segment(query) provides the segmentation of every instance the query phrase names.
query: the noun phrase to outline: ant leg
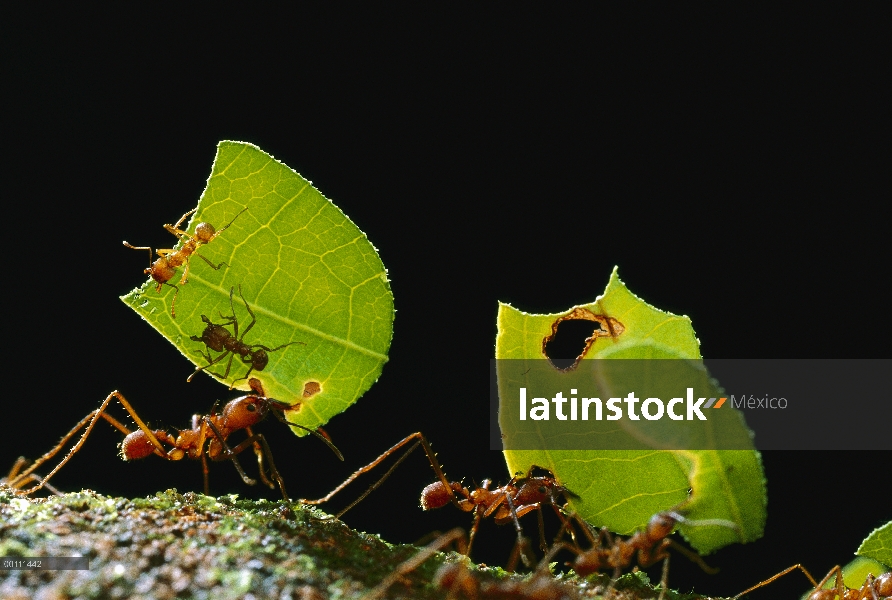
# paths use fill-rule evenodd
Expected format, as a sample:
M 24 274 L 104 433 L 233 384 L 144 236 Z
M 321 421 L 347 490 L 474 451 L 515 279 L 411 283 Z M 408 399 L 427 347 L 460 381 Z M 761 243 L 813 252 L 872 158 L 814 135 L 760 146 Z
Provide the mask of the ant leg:
M 227 364 L 227 367 L 224 374 L 220 374 L 208 371 L 207 372 L 221 379 L 226 379 L 228 376 L 231 368 L 233 353 L 230 351 L 226 351 L 222 356 L 217 358 L 221 359 L 228 354 L 231 356 Z M 196 370 L 196 374 L 200 370 L 207 370 L 205 369 L 211 365 L 206 365 Z
M 187 382 L 190 382 L 193 377 L 201 371 L 205 370 L 218 362 L 224 358 L 232 352 L 227 350 L 215 359 L 211 360 L 210 351 L 206 356 L 203 352 L 201 356 L 205 358 L 209 361 L 207 365 L 201 366 L 196 369 L 187 379 Z M 225 375 L 220 378 L 225 379 Z M 215 375 L 220 376 L 214 373 L 210 373 Z M 228 374 L 228 368 L 227 370 L 227 376 Z
M 175 233 L 170 230 L 178 230 L 182 224 L 186 219 L 197 211 L 198 207 L 197 207 L 185 213 L 173 226 L 167 224 L 163 227 L 172 233 Z
M 245 473 L 238 460 L 237 455 L 226 443 L 224 438 L 219 430 L 209 418 L 205 415 L 204 423 L 211 428 L 217 439 L 223 448 L 223 452 L 222 457 L 216 459 L 212 457 L 212 460 L 218 460 L 231 459 L 237 471 L 247 485 L 256 485 L 257 481 L 251 478 Z
M 13 489 L 17 490 L 35 481 L 39 483 L 43 482 L 43 478 L 32 472 L 22 478 L 18 477 L 20 471 L 28 465 L 29 461 L 24 457 L 20 456 L 13 465 L 6 477 L 0 479 L 0 484 L 9 485 L 14 479 L 16 484 Z M 43 484 L 49 491 L 55 495 L 61 496 L 63 494 L 56 488 L 47 482 Z
M 256 321 L 256 317 L 250 307 L 243 295 L 242 290 L 241 284 L 239 284 L 239 292 L 242 299 L 245 305 L 247 311 L 251 317 L 251 322 L 245 329 L 238 341 L 242 341 L 244 337 L 247 333 L 254 325 Z M 231 308 L 233 311 L 233 315 L 235 315 L 234 308 L 232 305 L 232 289 L 231 287 L 230 300 Z
M 819 584 L 808 571 L 805 567 L 800 564 L 795 564 L 767 579 L 747 589 L 733 597 L 732 600 L 736 600 L 741 597 L 772 582 L 798 568 L 798 569 L 802 571 L 813 585 L 815 590 L 819 589 L 829 579 L 829 575 Z M 833 572 L 831 569 L 831 575 Z
M 171 314 L 172 318 L 176 318 L 175 313 L 175 303 L 178 296 L 179 290 L 179 286 L 175 285 L 168 282 L 163 282 L 157 286 L 157 290 L 159 293 L 162 285 L 166 285 L 172 287 L 176 290 L 174 297 L 171 304 Z
M 841 567 L 837 565 L 819 582 L 815 589 L 816 592 L 823 587 L 835 573 L 835 582 L 837 595 L 842 600 L 845 596 L 845 586 L 843 582 L 843 577 L 841 571 Z
M 271 451 L 263 434 L 254 434 L 235 447 L 229 450 L 225 445 L 226 452 L 231 454 L 230 458 L 233 458 L 248 448 L 259 442 L 261 444 L 268 463 L 272 479 L 276 481 L 282 494 L 284 500 L 290 500 L 285 490 L 283 479 L 276 468 L 273 460 Z
M 470 530 L 469 535 L 467 549 L 465 556 L 469 556 L 480 524 L 482 520 L 483 514 L 478 505 L 474 512 L 475 516 L 474 521 Z M 516 565 L 516 558 L 509 558 L 509 567 L 513 561 Z M 512 557 L 514 557 L 514 550 L 512 550 Z M 505 569 L 510 572 L 514 569 Z
M 664 559 L 661 578 L 660 585 L 660 592 L 658 600 L 663 600 L 664 598 L 668 583 L 669 556 L 668 553 Z
M 513 501 L 510 494 L 506 494 L 505 497 L 514 523 L 518 538 L 516 544 L 521 559 L 526 567 L 531 568 L 533 564 L 526 552 L 530 543 L 523 535 L 522 529 L 519 523 L 518 515 L 513 503 Z
M 125 241 L 122 242 L 124 246 L 132 249 L 141 250 L 148 250 L 149 254 L 149 264 L 151 269 L 152 262 L 152 258 L 153 252 L 151 247 L 137 247 L 132 245 Z M 160 257 L 160 252 L 159 255 Z
M 262 449 L 259 443 L 255 441 L 253 448 L 257 459 L 260 478 L 263 484 L 271 489 L 275 488 L 274 484 L 266 477 L 264 466 Z M 254 436 L 252 429 L 246 426 L 245 430 L 249 437 Z
M 219 270 L 223 266 L 230 266 L 225 261 L 215 265 L 208 259 L 196 251 L 193 254 L 193 256 L 197 256 L 206 262 L 209 266 L 215 270 Z
M 206 457 L 206 453 L 202 453 L 201 456 L 203 476 L 203 483 L 204 495 L 208 496 L 210 495 L 209 488 L 209 471 Z
M 55 447 L 38 459 L 29 467 L 20 473 L 16 479 L 11 482 L 12 486 L 31 474 L 44 463 L 58 453 L 79 430 L 86 428 L 76 444 L 70 449 L 68 453 L 52 471 L 42 479 L 39 484 L 20 493 L 24 495 L 30 495 L 45 486 L 55 473 L 65 465 L 82 446 L 93 429 L 99 418 L 103 418 L 122 433 L 128 435 L 132 432 L 124 425 L 112 416 L 105 413 L 106 408 L 112 399 L 117 399 L 128 412 L 161 456 L 172 459 L 153 433 L 138 416 L 121 393 L 116 390 L 109 394 L 100 407 L 87 415 L 66 434 Z
M 415 554 L 415 555 L 402 563 L 389 575 L 367 594 L 362 597 L 362 600 L 374 600 L 383 596 L 392 585 L 417 568 L 431 556 L 446 547 L 454 541 L 460 541 L 464 536 L 464 531 L 460 528 L 455 528 L 442 535 Z
M 188 283 L 188 275 L 191 263 L 190 259 L 188 257 L 185 261 L 185 265 L 183 270 L 183 274 L 179 282 L 179 285 L 184 285 Z
M 348 511 L 368 496 L 373 491 L 382 484 L 411 452 L 421 443 L 417 440 L 416 443 L 407 450 L 388 470 L 383 476 L 356 499 L 343 509 L 336 514 L 334 518 L 340 518 Z
M 361 475 L 370 471 L 388 457 L 414 439 L 419 441 L 405 453 L 407 455 L 420 444 L 425 452 L 434 471 L 440 481 L 444 486 L 446 492 L 449 496 L 451 503 L 464 512 L 468 512 L 461 507 L 456 498 L 453 490 L 429 443 L 421 432 L 416 432 L 408 436 L 387 450 L 369 464 L 359 469 L 323 498 L 312 500 L 301 499 L 300 502 L 306 504 L 317 505 L 328 501 L 336 494 L 355 480 Z M 379 486 L 393 472 L 392 468 L 364 494 L 363 498 Z
M 242 341 L 238 334 L 238 321 L 234 310 L 233 301 L 233 296 L 234 286 L 231 285 L 229 299 L 230 297 L 230 307 L 232 312 L 231 317 L 231 322 L 233 325 L 233 330 L 234 332 L 232 337 L 240 341 Z M 240 293 L 241 291 L 241 285 L 240 287 Z
M 226 379 L 230 372 L 233 358 L 235 354 L 230 351 L 229 361 L 227 362 L 227 366 L 225 370 L 224 374 L 220 375 L 221 374 L 211 373 L 222 379 Z

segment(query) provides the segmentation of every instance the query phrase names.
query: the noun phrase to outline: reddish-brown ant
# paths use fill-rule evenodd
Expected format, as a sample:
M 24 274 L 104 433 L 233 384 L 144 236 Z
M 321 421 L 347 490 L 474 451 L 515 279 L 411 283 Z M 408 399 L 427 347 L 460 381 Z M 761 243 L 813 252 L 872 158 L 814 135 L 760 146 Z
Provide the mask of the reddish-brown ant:
M 58 453 L 80 429 L 84 429 L 83 435 L 54 469 L 36 485 L 19 493 L 27 496 L 47 485 L 47 481 L 70 460 L 83 444 L 100 417 L 108 422 L 126 436 L 120 446 L 121 455 L 124 460 L 135 460 L 154 454 L 168 460 L 201 459 L 204 478 L 204 493 L 209 494 L 207 458 L 216 461 L 230 459 L 246 484 L 253 485 L 257 482 L 246 475 L 237 459 L 237 455 L 249 448 L 253 448 L 257 456 L 261 481 L 274 490 L 273 484 L 265 475 L 264 460 L 268 463 L 271 478 L 277 483 L 284 499 L 288 499 L 282 479 L 274 464 L 270 449 L 263 434 L 254 434 L 251 427 L 263 420 L 270 411 L 286 424 L 304 429 L 320 438 L 343 461 L 343 457 L 331 442 L 319 432 L 285 421 L 284 413 L 294 409 L 291 405 L 265 396 L 261 382 L 253 377 L 249 382 L 254 393 L 230 400 L 218 414 L 216 402 L 209 415 L 193 415 L 191 429 L 180 430 L 176 437 L 161 429 L 152 430 L 142 420 L 121 393 L 115 390 L 105 399 L 99 408 L 91 412 L 69 431 L 56 446 L 27 468 L 11 478 L 8 484 L 15 489 L 22 487 L 29 477 L 33 479 L 34 470 Z M 112 399 L 117 399 L 139 427 L 133 431 L 105 412 Z M 244 429 L 249 437 L 234 447 L 230 447 L 226 441 L 229 436 Z M 169 451 L 163 444 L 170 446 Z
M 876 577 L 872 574 L 868 574 L 864 583 L 860 588 L 847 588 L 844 583 L 841 567 L 837 565 L 818 583 L 805 567 L 800 564 L 796 564 L 734 596 L 733 600 L 740 598 L 745 595 L 774 581 L 779 578 L 797 569 L 803 572 L 814 587 L 807 600 L 833 600 L 837 598 L 841 600 L 879 600 L 892 597 L 892 572 L 886 572 Z M 824 585 L 835 575 L 834 587 L 824 590 Z
M 152 263 L 153 252 L 151 247 L 136 247 L 124 240 L 123 244 L 128 248 L 149 251 L 150 266 L 143 271 L 157 283 L 155 292 L 160 292 L 164 284 L 177 289 L 171 304 L 171 316 L 175 319 L 175 303 L 180 287 L 169 282 L 176 274 L 176 268 L 185 265 L 179 284 L 184 286 L 187 282 L 191 256 L 195 255 L 201 258 L 212 268 L 216 270 L 227 263 L 223 262 L 215 265 L 196 251 L 199 247 L 209 243 L 230 226 L 238 216 L 248 209 L 244 208 L 226 225 L 217 231 L 210 223 L 200 222 L 196 226 L 194 235 L 179 229 L 183 222 L 191 215 L 197 211 L 197 207 L 186 213 L 173 225 L 165 224 L 165 229 L 185 242 L 179 250 L 169 249 L 156 249 L 158 258 Z
M 615 537 L 605 528 L 601 528 L 596 537 L 588 524 L 575 514 L 564 523 L 574 541 L 574 544 L 556 543 L 554 549 L 561 548 L 569 550 L 578 555 L 571 566 L 578 575 L 585 576 L 607 569 L 613 569 L 612 577 L 615 582 L 622 570 L 631 567 L 647 568 L 662 560 L 663 568 L 660 597 L 664 595 L 667 584 L 669 557 L 668 548 L 672 547 L 696 564 L 707 573 L 714 574 L 719 571 L 708 566 L 699 555 L 677 543 L 668 537 L 678 523 L 684 522 L 689 526 L 721 526 L 739 530 L 735 523 L 721 519 L 690 520 L 684 517 L 678 510 L 672 509 L 653 514 L 644 530 L 635 532 L 630 538 Z M 577 524 L 591 543 L 589 550 L 582 550 L 576 546 L 571 526 L 573 522 Z
M 424 510 L 438 508 L 450 503 L 463 512 L 474 512 L 474 519 L 467 548 L 469 554 L 481 520 L 486 517 L 492 517 L 497 524 L 513 523 L 517 534 L 517 540 L 507 570 L 513 570 L 519 557 L 528 566 L 532 566 L 528 551 L 528 542 L 523 535 L 518 519 L 535 510 L 539 516 L 540 534 L 540 547 L 544 550 L 546 546 L 541 506 L 545 504 L 550 505 L 563 523 L 565 519 L 557 501 L 562 495 L 565 499 L 571 493 L 560 485 L 553 476 L 532 477 L 533 466 L 525 476 L 515 476 L 504 486 L 490 488 L 491 482 L 485 479 L 481 486 L 471 490 L 458 483 L 449 481 L 424 435 L 417 432 L 408 436 L 383 453 L 371 463 L 359 469 L 326 496 L 316 500 L 300 500 L 307 504 L 320 504 L 326 502 L 361 475 L 371 470 L 411 441 L 416 441 L 390 468 L 383 476 L 359 497 L 335 516 L 339 518 L 383 483 L 403 460 L 418 446 L 422 448 L 439 480 L 424 488 L 421 497 L 421 505 Z
M 226 320 L 223 324 L 215 324 L 205 315 L 200 316 L 207 325 L 201 336 L 191 336 L 191 340 L 205 343 L 208 348 L 208 353 L 201 355 L 208 360 L 208 364 L 197 369 L 187 378 L 188 382 L 199 372 L 219 362 L 228 355 L 229 359 L 224 374 L 210 373 L 222 379 L 226 379 L 229 374 L 234 356 L 239 355 L 242 362 L 249 366 L 247 373 L 234 381 L 230 389 L 240 380 L 247 379 L 254 370 L 261 371 L 266 367 L 269 361 L 268 352 L 273 352 L 293 344 L 300 344 L 304 346 L 303 342 L 291 342 L 272 348 L 259 344 L 248 345 L 243 342 L 245 336 L 255 324 L 256 320 L 255 316 L 242 293 L 241 285 L 239 285 L 240 295 L 251 318 L 250 324 L 245 328 L 240 337 L 238 331 L 238 323 L 233 304 L 233 287 L 230 291 L 230 307 L 233 315 L 226 317 L 220 316 Z M 211 357 L 210 350 L 223 352 L 215 358 Z M 224 325 L 233 325 L 233 335 L 228 331 Z

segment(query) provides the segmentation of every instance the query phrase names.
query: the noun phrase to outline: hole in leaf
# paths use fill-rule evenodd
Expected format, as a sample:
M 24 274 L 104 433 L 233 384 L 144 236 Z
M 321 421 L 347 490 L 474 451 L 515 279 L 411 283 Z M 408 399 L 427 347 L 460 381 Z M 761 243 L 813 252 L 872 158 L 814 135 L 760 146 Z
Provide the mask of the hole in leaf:
M 584 352 L 587 346 L 587 340 L 593 336 L 600 328 L 600 324 L 589 320 L 573 319 L 561 321 L 558 325 L 556 332 L 544 345 L 544 352 L 554 366 L 562 370 L 569 369 Z
M 602 314 L 596 314 L 587 308 L 577 307 L 568 314 L 559 318 L 553 322 L 551 335 L 542 340 L 542 351 L 556 369 L 563 371 L 568 371 L 576 368 L 579 362 L 600 337 L 618 338 L 626 329 L 623 324 L 616 319 Z

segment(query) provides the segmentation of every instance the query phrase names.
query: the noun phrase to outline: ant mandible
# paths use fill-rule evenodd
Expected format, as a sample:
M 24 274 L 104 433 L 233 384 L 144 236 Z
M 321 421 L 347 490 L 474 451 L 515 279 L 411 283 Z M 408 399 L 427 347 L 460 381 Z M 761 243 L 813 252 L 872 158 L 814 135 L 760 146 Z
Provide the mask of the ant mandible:
M 512 571 L 519 557 L 528 568 L 532 566 L 528 551 L 529 541 L 524 537 L 518 519 L 534 510 L 538 513 L 540 534 L 540 548 L 544 550 L 547 546 L 544 535 L 544 525 L 541 507 L 544 503 L 550 505 L 563 523 L 565 519 L 558 505 L 558 498 L 562 496 L 566 499 L 572 493 L 560 485 L 552 475 L 532 477 L 535 466 L 524 476 L 515 476 L 506 485 L 490 489 L 491 480 L 484 480 L 481 486 L 470 490 L 459 483 L 448 480 L 428 441 L 422 433 L 417 432 L 408 436 L 383 453 L 371 463 L 359 469 L 323 498 L 312 500 L 300 500 L 306 504 L 320 504 L 326 502 L 364 473 L 368 472 L 397 451 L 414 440 L 414 444 L 395 462 L 385 474 L 359 497 L 335 515 L 339 518 L 383 483 L 409 454 L 419 446 L 423 449 L 438 480 L 424 488 L 421 495 L 421 505 L 424 510 L 438 508 L 450 503 L 461 511 L 474 513 L 474 521 L 470 533 L 465 555 L 469 555 L 481 520 L 486 517 L 492 517 L 497 524 L 513 523 L 517 534 L 517 540 L 507 570 Z
M 837 598 L 841 600 L 879 600 L 892 597 L 892 572 L 886 572 L 876 577 L 872 574 L 868 574 L 863 585 L 859 588 L 847 588 L 844 583 L 841 568 L 839 564 L 830 570 L 821 581 L 817 582 L 805 567 L 800 564 L 796 564 L 734 596 L 732 600 L 736 600 L 749 593 L 768 584 L 785 575 L 797 569 L 801 570 L 806 576 L 814 587 L 806 600 L 833 600 Z M 835 575 L 835 584 L 833 588 L 823 589 L 825 584 Z
M 100 407 L 87 415 L 65 435 L 57 445 L 27 468 L 11 478 L 8 484 L 15 489 L 22 487 L 29 478 L 34 479 L 33 471 L 58 453 L 78 431 L 85 428 L 83 435 L 54 469 L 34 486 L 17 494 L 29 495 L 44 487 L 52 476 L 69 461 L 81 447 L 100 418 L 104 419 L 126 436 L 119 447 L 123 460 L 136 460 L 154 454 L 168 460 L 201 459 L 204 479 L 204 493 L 209 494 L 207 458 L 213 461 L 231 460 L 245 483 L 252 486 L 258 483 L 245 473 L 237 459 L 238 454 L 252 447 L 257 455 L 261 481 L 273 490 L 275 485 L 266 477 L 263 464 L 265 459 L 269 466 L 270 476 L 278 485 L 284 499 L 288 499 L 282 478 L 275 466 L 269 446 L 263 434 L 254 434 L 251 427 L 264 419 L 270 411 L 280 420 L 291 426 L 299 427 L 317 436 L 343 461 L 343 457 L 335 446 L 319 432 L 286 421 L 283 413 L 295 409 L 289 404 L 266 396 L 259 380 L 252 378 L 249 383 L 254 393 L 229 401 L 220 412 L 216 412 L 217 402 L 209 415 L 193 415 L 191 429 L 180 430 L 176 437 L 163 430 L 152 430 L 145 424 L 122 394 L 116 390 L 109 394 Z M 105 411 L 112 399 L 117 399 L 139 428 L 132 431 Z M 248 438 L 231 448 L 225 440 L 238 430 L 246 430 Z M 169 451 L 163 444 L 170 446 Z
M 165 229 L 185 242 L 179 250 L 169 249 L 156 249 L 158 258 L 152 263 L 153 252 L 151 247 L 136 247 L 124 240 L 123 244 L 130 249 L 145 250 L 149 251 L 150 266 L 143 271 L 156 282 L 156 292 L 160 292 L 164 284 L 176 289 L 171 306 L 171 316 L 175 318 L 175 303 L 180 287 L 169 282 L 176 274 L 176 269 L 184 264 L 185 266 L 179 285 L 187 284 L 191 255 L 201 257 L 212 269 L 217 270 L 227 263 L 223 262 L 215 265 L 196 251 L 202 245 L 208 244 L 230 226 L 239 215 L 246 211 L 247 207 L 243 208 L 230 222 L 219 230 L 215 230 L 214 226 L 206 222 L 201 222 L 196 225 L 194 236 L 180 229 L 183 222 L 191 215 L 197 211 L 197 207 L 185 213 L 174 225 L 164 224 Z
M 201 336 L 191 336 L 190 340 L 202 342 L 208 347 L 208 353 L 201 355 L 208 360 L 208 364 L 197 368 L 187 379 L 187 383 L 199 372 L 219 362 L 228 355 L 229 359 L 224 374 L 210 373 L 222 379 L 226 379 L 229 374 L 234 356 L 239 355 L 242 362 L 250 367 L 244 376 L 233 381 L 230 390 L 240 380 L 247 379 L 254 370 L 261 371 L 266 367 L 269 361 L 268 352 L 273 352 L 293 344 L 306 345 L 302 342 L 291 342 L 272 348 L 259 344 L 246 345 L 242 340 L 255 324 L 256 320 L 255 316 L 242 293 L 241 285 L 239 285 L 240 295 L 251 318 L 250 324 L 245 328 L 240 337 L 238 331 L 238 323 L 233 304 L 233 293 L 234 287 L 230 289 L 230 307 L 233 314 L 229 317 L 220 316 L 226 320 L 223 324 L 215 324 L 205 315 L 200 316 L 207 325 Z M 218 357 L 211 359 L 210 350 L 222 352 Z M 233 325 L 234 334 L 230 333 L 224 326 Z

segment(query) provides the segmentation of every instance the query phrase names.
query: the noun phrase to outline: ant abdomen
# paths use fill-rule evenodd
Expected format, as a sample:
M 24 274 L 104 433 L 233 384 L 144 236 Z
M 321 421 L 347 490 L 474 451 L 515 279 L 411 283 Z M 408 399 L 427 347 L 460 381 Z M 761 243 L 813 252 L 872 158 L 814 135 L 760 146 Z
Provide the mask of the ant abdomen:
M 452 495 L 441 481 L 437 481 L 425 487 L 421 493 L 420 504 L 423 510 L 428 510 L 442 507 L 451 502 Z M 451 482 L 450 485 L 454 492 L 461 494 L 463 489 L 459 483 Z
M 122 458 L 126 461 L 142 459 L 154 453 L 156 448 L 150 439 L 142 429 L 137 429 L 125 437 L 120 446 Z M 174 440 L 164 430 L 156 430 L 152 432 L 158 440 L 162 440 L 172 444 Z
M 171 266 L 167 257 L 160 257 L 152 263 L 150 267 L 144 270 L 144 273 L 148 275 L 160 285 L 163 284 L 173 278 L 176 273 L 175 267 Z

